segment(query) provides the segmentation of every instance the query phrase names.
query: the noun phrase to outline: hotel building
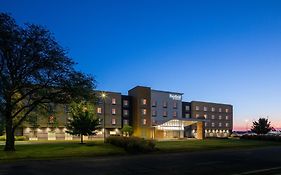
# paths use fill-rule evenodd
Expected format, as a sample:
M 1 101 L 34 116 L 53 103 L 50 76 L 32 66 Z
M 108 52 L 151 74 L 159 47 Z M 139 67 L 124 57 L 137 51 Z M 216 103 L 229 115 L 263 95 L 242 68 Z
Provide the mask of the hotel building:
M 139 137 L 157 139 L 166 139 L 192 137 L 199 139 L 206 137 L 227 137 L 231 133 L 233 126 L 233 105 L 195 101 L 188 102 L 182 101 L 183 93 L 177 92 L 163 91 L 151 89 L 150 87 L 137 86 L 128 91 L 128 95 L 123 95 L 117 92 L 96 91 L 96 96 L 100 97 L 101 92 L 106 94 L 106 98 L 99 98 L 98 102 L 95 106 L 97 117 L 101 118 L 101 126 L 104 128 L 95 136 L 84 137 L 87 139 L 92 139 L 98 137 L 103 137 L 104 131 L 106 136 L 115 135 L 122 135 L 121 130 L 123 126 L 128 124 L 133 127 L 133 135 Z M 54 139 L 66 140 L 79 139 L 79 136 L 72 136 L 66 133 L 66 127 L 67 119 L 70 115 L 66 105 L 61 105 L 55 107 L 56 114 L 50 116 L 57 120 L 57 124 L 54 128 L 52 121 L 49 119 L 40 120 L 35 132 L 34 127 L 27 123 L 24 123 L 22 128 L 16 133 L 19 135 L 24 135 L 34 140 L 56 140 Z

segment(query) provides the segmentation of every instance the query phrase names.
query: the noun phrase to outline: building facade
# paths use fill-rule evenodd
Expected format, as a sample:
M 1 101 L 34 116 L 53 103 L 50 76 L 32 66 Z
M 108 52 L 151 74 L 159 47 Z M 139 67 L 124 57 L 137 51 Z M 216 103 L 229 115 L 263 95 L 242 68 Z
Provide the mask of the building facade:
M 122 135 L 121 129 L 125 125 L 129 125 L 133 127 L 133 135 L 139 137 L 157 139 L 166 139 L 190 137 L 201 139 L 205 137 L 227 137 L 231 133 L 233 126 L 233 105 L 195 101 L 188 102 L 182 101 L 183 93 L 178 92 L 162 91 L 149 88 L 151 87 L 137 86 L 128 91 L 128 95 L 123 95 L 119 92 L 95 91 L 98 101 L 95 107 L 97 117 L 100 118 L 100 124 L 103 129 L 99 131 L 96 136 L 84 137 L 87 139 L 101 138 L 105 135 L 107 137 L 111 135 Z M 54 109 L 58 111 L 53 117 L 51 113 L 48 119 L 40 120 L 40 124 L 36 128 L 29 123 L 25 123 L 22 127 L 22 131 L 19 132 L 33 140 L 68 140 L 79 139 L 79 136 L 72 136 L 66 133 L 65 127 L 67 122 L 67 118 L 71 117 L 66 105 L 58 107 Z M 56 126 L 50 119 L 51 118 L 57 119 Z M 107 95 L 103 98 L 101 96 L 102 93 Z

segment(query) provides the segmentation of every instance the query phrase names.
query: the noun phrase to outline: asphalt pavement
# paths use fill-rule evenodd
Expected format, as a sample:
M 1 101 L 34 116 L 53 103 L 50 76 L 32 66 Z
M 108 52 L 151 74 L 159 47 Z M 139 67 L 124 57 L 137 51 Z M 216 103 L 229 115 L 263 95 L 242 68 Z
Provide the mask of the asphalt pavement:
M 164 174 L 169 174 L 174 175 L 181 174 L 196 175 L 200 174 L 209 175 L 245 175 L 249 174 L 254 175 L 281 175 L 281 147 L 265 147 L 263 148 L 259 148 L 239 150 L 226 150 L 206 151 L 187 153 L 154 154 L 106 157 L 59 160 L 43 160 L 21 161 L 6 163 L 1 163 L 0 168 L 0 175 L 77 175 L 85 174 L 90 175 L 123 175 Z

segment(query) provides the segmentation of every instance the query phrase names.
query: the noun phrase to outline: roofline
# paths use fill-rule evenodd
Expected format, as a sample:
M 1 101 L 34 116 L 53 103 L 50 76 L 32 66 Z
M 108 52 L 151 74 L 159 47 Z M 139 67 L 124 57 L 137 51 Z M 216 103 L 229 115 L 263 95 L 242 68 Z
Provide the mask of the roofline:
M 169 91 L 165 91 L 152 89 L 150 90 L 153 91 L 165 93 L 170 93 L 183 95 L 185 93 L 175 92 Z
M 197 101 L 192 101 L 189 103 L 195 103 L 193 102 L 198 103 L 206 103 L 220 105 L 224 105 L 233 106 L 233 105 L 225 103 L 221 103 L 211 102 Z

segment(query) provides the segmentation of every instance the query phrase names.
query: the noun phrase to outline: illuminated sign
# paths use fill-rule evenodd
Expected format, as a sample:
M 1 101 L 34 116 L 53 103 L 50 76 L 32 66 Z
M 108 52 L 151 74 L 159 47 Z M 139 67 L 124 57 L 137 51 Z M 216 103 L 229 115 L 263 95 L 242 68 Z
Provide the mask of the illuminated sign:
M 181 100 L 182 98 L 182 96 L 181 95 L 173 94 L 169 94 L 169 98 L 170 98 L 174 100 Z

